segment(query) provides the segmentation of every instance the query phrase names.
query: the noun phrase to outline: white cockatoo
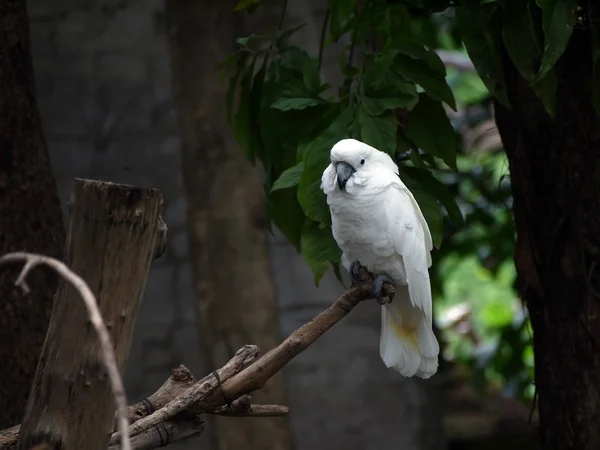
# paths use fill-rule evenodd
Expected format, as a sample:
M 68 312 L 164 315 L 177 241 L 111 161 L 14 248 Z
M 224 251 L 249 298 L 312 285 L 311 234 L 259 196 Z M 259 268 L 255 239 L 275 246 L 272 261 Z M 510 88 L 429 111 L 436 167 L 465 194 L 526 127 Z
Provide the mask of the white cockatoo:
M 342 139 L 331 148 L 330 163 L 322 175 L 321 188 L 327 196 L 327 201 L 331 213 L 333 237 L 343 252 L 342 263 L 349 271 L 353 282 L 358 282 L 358 271 L 362 265 L 375 276 L 374 296 L 382 306 L 382 326 L 380 344 L 380 354 L 387 367 L 392 367 L 405 377 L 419 376 L 426 379 L 435 374 L 438 366 L 439 345 L 432 328 L 432 297 L 428 269 L 431 265 L 432 238 L 426 221 L 416 200 L 400 178 L 398 167 L 389 155 L 355 139 Z M 392 302 L 382 300 L 382 288 L 384 283 L 392 283 L 397 290 Z

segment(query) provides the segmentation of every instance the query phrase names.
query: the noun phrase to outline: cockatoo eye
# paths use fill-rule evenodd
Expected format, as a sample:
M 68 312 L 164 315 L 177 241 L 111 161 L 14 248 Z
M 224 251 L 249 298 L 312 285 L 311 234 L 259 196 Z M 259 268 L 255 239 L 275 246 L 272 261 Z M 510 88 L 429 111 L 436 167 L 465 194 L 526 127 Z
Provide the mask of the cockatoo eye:
M 363 165 L 364 165 L 365 161 L 365 159 L 364 158 L 360 160 L 360 164 Z

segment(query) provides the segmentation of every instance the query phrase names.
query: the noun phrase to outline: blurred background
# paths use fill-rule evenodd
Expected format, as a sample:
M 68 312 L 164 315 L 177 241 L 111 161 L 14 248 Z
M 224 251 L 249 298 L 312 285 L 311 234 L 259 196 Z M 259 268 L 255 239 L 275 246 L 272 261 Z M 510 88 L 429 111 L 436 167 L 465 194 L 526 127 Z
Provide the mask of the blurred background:
M 138 0 L 28 0 L 28 5 L 38 103 L 65 218 L 69 193 L 75 176 L 159 188 L 164 196 L 163 217 L 169 229 L 168 251 L 152 265 L 125 376 L 129 401 L 137 401 L 154 392 L 178 364 L 186 364 L 198 378 L 224 362 L 241 344 L 257 343 L 264 352 L 332 303 L 345 289 L 330 270 L 316 287 L 310 268 L 296 250 L 276 229 L 272 235 L 267 229 L 261 170 L 247 161 L 225 119 L 226 80 L 220 81 L 219 63 L 235 49 L 235 38 L 277 27 L 281 5 L 272 1 L 251 16 L 233 12 L 233 2 Z M 435 317 L 444 357 L 439 373 L 430 380 L 405 379 L 384 367 L 379 356 L 380 311 L 377 304 L 364 304 L 293 361 L 258 397 L 290 405 L 290 418 L 257 419 L 211 418 L 201 438 L 173 446 L 178 449 L 387 449 L 455 449 L 536 448 L 536 426 L 527 424 L 534 391 L 531 381 L 533 359 L 526 313 L 513 287 L 516 272 L 512 260 L 514 241 L 508 168 L 494 121 L 490 98 L 457 37 L 451 13 L 440 13 L 417 22 L 447 66 L 447 80 L 457 100 L 458 112 L 447 110 L 460 137 L 459 171 L 435 174 L 456 198 L 465 220 L 459 227 L 445 220 L 443 246 L 435 252 L 432 273 Z M 290 39 L 311 53 L 317 53 L 326 0 L 291 0 L 285 18 L 286 25 L 307 24 Z M 339 46 L 331 45 L 323 54 L 323 77 L 337 83 Z

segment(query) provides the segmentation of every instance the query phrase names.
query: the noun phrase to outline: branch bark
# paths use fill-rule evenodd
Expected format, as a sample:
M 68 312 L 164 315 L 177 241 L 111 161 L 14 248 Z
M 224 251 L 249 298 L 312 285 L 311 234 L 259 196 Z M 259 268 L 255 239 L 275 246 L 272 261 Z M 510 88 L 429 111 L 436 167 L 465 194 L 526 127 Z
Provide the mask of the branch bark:
M 239 417 L 281 417 L 288 414 L 288 408 L 280 405 L 253 405 L 250 396 L 245 395 L 233 402 L 231 406 L 226 405 L 211 411 L 204 411 L 200 405 L 194 405 L 172 420 L 162 422 L 131 439 L 132 450 L 156 448 L 191 438 L 200 434 L 204 428 L 204 423 L 200 420 L 199 413 L 204 412 L 217 415 Z M 182 395 L 197 382 L 195 378 L 186 366 L 181 365 L 172 370 L 169 377 L 157 391 L 147 398 L 128 407 L 127 414 L 129 422 L 133 423 L 143 418 L 162 408 L 171 401 Z M 249 345 L 239 350 L 234 357 L 219 371 L 224 377 L 228 377 L 244 368 L 258 357 L 258 347 Z M 0 431 L 0 450 L 15 450 L 17 444 L 20 428 L 20 424 L 11 428 Z M 108 448 L 111 449 L 122 448 L 118 442 Z
M 139 306 L 152 259 L 156 253 L 157 240 L 161 232 L 159 216 L 162 199 L 160 191 L 89 180 L 75 180 L 70 205 L 71 212 L 66 254 L 67 264 L 86 281 L 96 298 L 107 327 L 112 333 L 118 370 L 122 372 L 129 349 Z M 100 344 L 89 325 L 98 323 L 98 318 L 90 318 L 75 289 L 61 280 L 41 358 L 36 372 L 20 434 L 18 448 L 25 450 L 42 442 L 63 450 L 85 448 L 91 450 L 106 450 L 113 423 L 114 404 L 100 350 Z M 94 413 L 90 414 L 90 405 L 94 405 Z M 123 392 L 118 395 L 125 399 Z
M 373 278 L 363 267 L 360 274 L 361 281 L 343 294 L 331 307 L 297 330 L 277 347 L 259 359 L 258 347 L 249 345 L 244 347 L 222 368 L 198 382 L 183 365 L 174 370 L 169 379 L 150 398 L 129 407 L 128 415 L 132 423 L 129 428 L 134 449 L 142 448 L 147 449 L 165 445 L 198 434 L 203 430 L 197 415 L 201 413 L 243 417 L 280 417 L 288 414 L 287 407 L 276 405 L 252 405 L 248 393 L 259 389 L 297 355 L 307 348 L 363 301 L 372 298 Z M 15 440 L 19 430 L 15 427 L 0 433 L 0 450 L 11 450 L 9 439 Z M 118 430 L 112 434 L 109 444 L 111 449 L 121 448 L 117 443 L 122 435 Z M 386 284 L 384 288 L 384 295 L 393 298 L 394 287 Z M 154 409 L 164 404 L 160 410 Z
M 132 437 L 142 433 L 156 425 L 173 417 L 187 410 L 192 405 L 204 411 L 214 411 L 219 409 L 244 395 L 259 389 L 275 374 L 279 371 L 296 356 L 307 348 L 328 330 L 353 310 L 360 302 L 372 298 L 373 286 L 373 277 L 363 267 L 360 272 L 361 282 L 348 290 L 328 309 L 294 332 L 278 346 L 244 369 L 228 378 L 219 373 L 219 377 L 209 375 L 196 384 L 183 395 L 170 402 L 163 408 L 131 425 L 129 431 Z M 384 284 L 384 296 L 393 297 L 394 293 L 393 285 Z M 111 437 L 110 444 L 116 443 L 120 436 L 120 432 L 116 432 Z M 191 411 L 198 412 L 195 408 Z

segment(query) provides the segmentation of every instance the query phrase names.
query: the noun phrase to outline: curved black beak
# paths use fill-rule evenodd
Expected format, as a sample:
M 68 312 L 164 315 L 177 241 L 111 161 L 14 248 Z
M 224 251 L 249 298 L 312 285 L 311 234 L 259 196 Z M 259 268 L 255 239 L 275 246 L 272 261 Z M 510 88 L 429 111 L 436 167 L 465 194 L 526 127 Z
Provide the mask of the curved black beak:
M 345 190 L 346 183 L 353 174 L 355 170 L 351 165 L 345 162 L 339 162 L 336 164 L 337 182 L 338 186 L 340 190 Z

